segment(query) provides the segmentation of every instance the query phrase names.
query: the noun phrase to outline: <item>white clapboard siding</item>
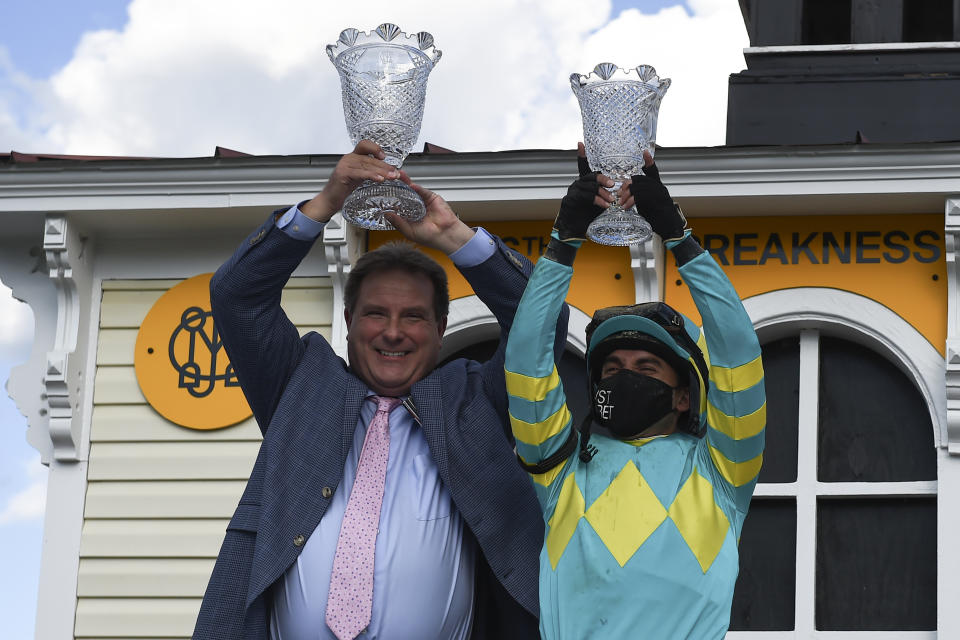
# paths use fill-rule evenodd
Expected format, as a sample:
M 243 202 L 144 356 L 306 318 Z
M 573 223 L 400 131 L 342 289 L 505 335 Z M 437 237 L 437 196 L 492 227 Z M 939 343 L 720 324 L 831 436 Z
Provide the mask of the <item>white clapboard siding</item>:
M 138 332 L 137 328 L 129 329 L 118 329 L 101 329 L 97 347 L 97 365 L 132 365 L 134 361 L 134 350 Z
M 183 281 L 183 279 L 141 279 L 139 280 L 104 280 L 101 287 L 103 291 L 114 290 L 157 290 L 164 292 Z
M 103 281 L 88 472 L 88 483 L 81 540 L 75 637 L 86 640 L 111 639 L 185 640 L 190 637 L 205 588 L 228 523 L 246 483 L 261 441 L 260 431 L 253 417 L 227 428 L 205 431 L 185 428 L 167 421 L 147 403 L 137 384 L 134 366 L 134 350 L 139 326 L 157 299 L 181 279 Z M 302 334 L 314 330 L 329 339 L 334 300 L 328 277 L 292 278 L 281 296 L 283 308 Z
M 93 421 L 96 427 L 91 434 L 91 442 L 193 441 L 205 442 L 231 440 L 238 441 L 259 441 L 262 435 L 253 416 L 241 422 L 222 429 L 202 430 L 190 429 L 172 424 L 147 404 L 102 404 L 94 406 Z
M 100 328 L 138 328 L 144 319 L 148 311 L 166 291 L 160 290 L 104 290 L 102 294 Z
M 78 597 L 106 597 L 115 596 L 119 587 L 129 597 L 202 597 L 214 565 L 214 559 L 162 559 L 93 558 L 81 559 Z
M 97 368 L 94 393 L 94 404 L 146 404 L 146 400 L 139 387 L 136 377 L 134 366 L 101 366 Z
M 215 558 L 224 537 L 228 519 L 198 520 L 194 519 L 138 520 L 100 520 L 88 519 L 84 522 L 80 552 L 80 558 L 104 557 L 112 558 Z M 118 589 L 117 596 L 124 594 Z
M 147 446 L 143 443 L 95 443 L 91 444 L 88 477 L 89 481 L 112 480 L 149 480 L 246 479 L 249 475 L 259 446 L 257 442 L 212 441 L 208 442 L 152 442 Z
M 218 480 L 196 481 L 151 481 L 145 482 L 131 481 L 91 482 L 88 487 L 85 509 L 87 519 L 105 518 L 150 519 L 175 518 L 228 518 L 232 516 L 246 483 L 243 479 L 224 481 Z
M 158 637 L 189 638 L 192 633 L 201 600 L 197 598 L 79 598 L 77 605 L 75 633 L 76 638 L 154 638 Z

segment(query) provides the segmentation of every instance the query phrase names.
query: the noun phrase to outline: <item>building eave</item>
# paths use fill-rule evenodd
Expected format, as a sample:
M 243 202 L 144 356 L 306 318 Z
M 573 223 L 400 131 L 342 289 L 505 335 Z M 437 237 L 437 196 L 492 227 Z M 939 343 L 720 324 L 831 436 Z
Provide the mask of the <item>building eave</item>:
M 691 216 L 780 214 L 799 215 L 815 209 L 823 213 L 866 212 L 909 213 L 927 209 L 946 195 L 960 193 L 960 142 L 884 145 L 862 144 L 808 146 L 660 148 L 657 152 L 658 166 L 672 193 Z M 311 196 L 322 188 L 337 162 L 339 155 L 303 155 L 76 162 L 49 162 L 0 167 L 0 213 L 88 212 L 125 214 L 282 206 Z M 466 219 L 551 218 L 574 173 L 572 150 L 412 154 L 404 167 L 419 183 L 461 206 Z

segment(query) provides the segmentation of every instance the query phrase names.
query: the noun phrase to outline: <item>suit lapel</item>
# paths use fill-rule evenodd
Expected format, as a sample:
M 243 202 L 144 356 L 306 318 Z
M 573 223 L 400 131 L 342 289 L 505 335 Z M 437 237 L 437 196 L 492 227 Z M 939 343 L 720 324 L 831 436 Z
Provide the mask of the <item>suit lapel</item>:
M 344 413 L 341 428 L 341 449 L 339 453 L 339 460 L 341 469 L 351 448 L 354 435 L 360 415 L 360 407 L 366 398 L 367 388 L 357 377 L 350 375 L 346 377 L 346 383 L 344 391 Z
M 425 438 L 442 480 L 449 486 L 449 469 L 447 453 L 447 436 L 444 426 L 445 419 L 441 379 L 439 370 L 435 370 L 432 374 L 416 383 L 411 390 L 411 397 L 417 410 Z

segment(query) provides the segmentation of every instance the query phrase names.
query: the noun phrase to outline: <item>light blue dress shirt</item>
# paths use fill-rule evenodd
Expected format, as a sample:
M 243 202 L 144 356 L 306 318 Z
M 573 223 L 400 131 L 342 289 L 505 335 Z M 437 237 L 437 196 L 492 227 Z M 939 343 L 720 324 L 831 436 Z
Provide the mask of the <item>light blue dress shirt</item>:
M 379 532 L 376 543 L 372 616 L 369 628 L 358 638 L 387 640 L 468 639 L 473 615 L 475 557 L 477 552 L 472 537 L 463 535 L 465 525 L 441 479 L 420 427 L 402 404 L 389 413 L 390 443 Z M 341 482 L 323 518 L 306 543 L 296 562 L 287 570 L 274 588 L 270 625 L 272 640 L 336 640 L 324 621 L 330 575 L 344 511 L 351 492 L 367 427 L 376 412 L 376 401 L 364 401 Z M 324 225 L 306 217 L 295 205 L 277 220 L 277 226 L 296 239 L 313 240 L 320 234 Z M 474 238 L 451 257 L 458 266 L 474 266 L 492 255 L 495 246 L 491 236 L 479 228 Z

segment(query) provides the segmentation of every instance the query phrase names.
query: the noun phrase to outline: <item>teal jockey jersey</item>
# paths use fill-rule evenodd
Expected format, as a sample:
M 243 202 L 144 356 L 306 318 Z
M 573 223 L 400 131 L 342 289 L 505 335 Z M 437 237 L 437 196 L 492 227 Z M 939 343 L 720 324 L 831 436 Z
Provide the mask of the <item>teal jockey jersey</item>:
M 738 540 L 762 462 L 766 408 L 760 349 L 752 324 L 729 280 L 708 254 L 702 253 L 679 268 L 704 321 L 697 342 L 709 366 L 709 390 L 700 407 L 707 434 L 702 438 L 683 432 L 625 441 L 596 434 L 589 441 L 597 450 L 590 463 L 582 461 L 575 452 L 542 473 L 531 474 L 547 528 L 540 559 L 541 634 L 546 640 L 595 638 L 690 639 L 705 640 L 723 637 L 727 631 L 739 559 Z M 505 365 L 512 426 L 519 457 L 530 466 L 548 460 L 564 447 L 574 428 L 552 354 L 553 333 L 573 269 L 541 257 L 527 287 L 512 327 Z

